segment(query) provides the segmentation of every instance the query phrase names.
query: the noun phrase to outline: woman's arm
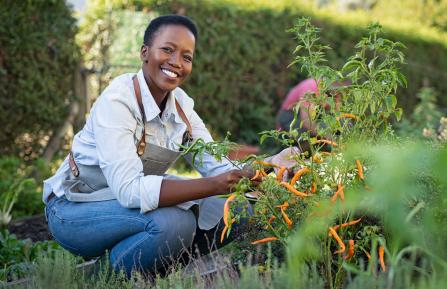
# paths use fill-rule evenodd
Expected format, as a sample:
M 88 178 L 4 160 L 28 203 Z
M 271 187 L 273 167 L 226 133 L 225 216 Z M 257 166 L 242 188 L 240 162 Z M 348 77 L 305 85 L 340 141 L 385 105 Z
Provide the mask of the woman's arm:
M 233 167 L 223 166 L 219 169 L 209 167 L 209 173 L 206 178 L 195 180 L 169 180 L 157 175 L 143 175 L 143 167 L 141 161 L 137 155 L 134 140 L 135 128 L 137 124 L 134 114 L 136 113 L 129 102 L 132 96 L 118 91 L 107 93 L 97 100 L 96 107 L 92 112 L 92 130 L 95 134 L 96 150 L 100 165 L 109 186 L 122 206 L 132 208 L 140 208 L 143 213 L 160 207 L 173 205 L 192 200 L 229 192 L 233 184 L 237 183 L 242 176 L 250 176 L 249 172 L 232 171 Z
M 189 201 L 203 198 L 216 195 L 229 193 L 234 185 L 243 177 L 252 177 L 253 173 L 249 171 L 241 170 L 231 170 L 231 171 L 220 174 L 216 176 L 187 180 L 171 180 L 165 179 L 162 181 L 159 200 L 159 207 L 163 207 L 170 206 Z

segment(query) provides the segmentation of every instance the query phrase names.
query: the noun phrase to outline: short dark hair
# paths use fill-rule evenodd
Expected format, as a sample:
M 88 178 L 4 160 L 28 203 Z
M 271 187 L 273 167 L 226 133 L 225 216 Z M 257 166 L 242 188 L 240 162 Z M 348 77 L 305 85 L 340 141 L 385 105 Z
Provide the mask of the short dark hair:
M 151 46 L 153 41 L 154 35 L 158 32 L 161 27 L 169 25 L 180 25 L 185 27 L 190 30 L 194 37 L 197 43 L 198 39 L 198 31 L 196 26 L 194 22 L 188 17 L 174 14 L 169 14 L 171 15 L 166 15 L 160 16 L 150 21 L 150 22 L 145 31 L 144 38 L 144 45 Z

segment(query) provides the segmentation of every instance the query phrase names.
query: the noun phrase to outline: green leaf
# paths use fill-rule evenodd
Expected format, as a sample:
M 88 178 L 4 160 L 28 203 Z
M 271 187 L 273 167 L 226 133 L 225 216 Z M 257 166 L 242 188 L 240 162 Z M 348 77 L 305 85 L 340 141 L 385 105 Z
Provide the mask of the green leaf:
M 260 140 L 260 144 L 264 144 L 262 143 L 270 136 L 266 134 L 262 134 L 264 135 L 261 135 Z
M 401 108 L 397 108 L 395 112 L 395 114 L 397 121 L 400 121 L 403 113 L 403 109 Z
M 407 80 L 405 76 L 400 72 L 399 71 L 395 71 L 395 72 L 397 79 L 398 82 L 401 86 L 406 87 L 407 87 Z
M 370 111 L 373 115 L 375 113 L 376 109 L 376 103 L 375 101 L 371 101 L 370 106 Z
M 388 95 L 385 99 L 387 108 L 388 110 L 392 110 L 396 107 L 397 101 L 397 99 L 395 95 Z
M 348 61 L 342 68 L 343 73 L 344 72 L 353 69 L 358 68 L 363 66 L 363 63 L 361 61 L 355 60 L 350 60 L 352 61 Z

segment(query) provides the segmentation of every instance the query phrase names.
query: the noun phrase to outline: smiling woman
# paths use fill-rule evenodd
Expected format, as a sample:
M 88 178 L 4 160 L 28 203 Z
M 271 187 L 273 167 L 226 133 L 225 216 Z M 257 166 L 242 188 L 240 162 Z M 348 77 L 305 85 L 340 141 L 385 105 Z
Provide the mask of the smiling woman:
M 206 153 L 202 162 L 194 162 L 191 155 L 184 156 L 200 172 L 202 178 L 188 180 L 164 173 L 181 154 L 179 144 L 188 145 L 194 139 L 202 139 L 208 143 L 213 140 L 201 119 L 194 110 L 194 101 L 179 87 L 191 73 L 196 42 L 198 38 L 196 26 L 189 18 L 176 15 L 165 15 L 152 20 L 147 27 L 140 53 L 143 68 L 137 73 L 130 73 L 119 76 L 104 90 L 94 105 L 83 129 L 75 135 L 70 153 L 54 176 L 45 181 L 43 198 L 50 231 L 61 246 L 75 254 L 88 258 L 100 256 L 109 251 L 110 262 L 115 270 L 123 269 L 129 277 L 132 270 L 151 271 L 157 270 L 179 257 L 184 249 L 196 244 L 202 252 L 208 252 L 215 236 L 219 236 L 223 228 L 221 221 L 225 199 L 215 196 L 228 193 L 242 177 L 252 178 L 252 172 L 237 169 L 225 159 L 219 162 Z
M 179 25 L 170 25 L 159 29 L 155 38 L 145 40 L 146 44 L 142 46 L 140 58 L 144 63 L 142 68 L 150 90 L 157 104 L 160 105 L 165 98 L 166 94 L 182 84 L 186 78 L 192 71 L 192 62 L 197 32 L 194 29 L 194 32 L 187 27 Z

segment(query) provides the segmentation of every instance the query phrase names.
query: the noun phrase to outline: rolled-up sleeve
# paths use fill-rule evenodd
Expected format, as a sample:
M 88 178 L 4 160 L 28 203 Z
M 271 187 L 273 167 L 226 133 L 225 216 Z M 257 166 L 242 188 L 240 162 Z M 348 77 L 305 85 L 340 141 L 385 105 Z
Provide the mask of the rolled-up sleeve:
M 150 175 L 144 176 L 142 162 L 136 152 L 135 139 L 135 132 L 137 124 L 131 104 L 118 95 L 111 92 L 103 95 L 97 102 L 91 115 L 92 121 L 92 128 L 94 132 L 99 164 L 101 168 L 109 186 L 116 198 L 122 206 L 130 208 L 140 208 L 143 213 L 154 209 L 158 207 L 162 176 Z

